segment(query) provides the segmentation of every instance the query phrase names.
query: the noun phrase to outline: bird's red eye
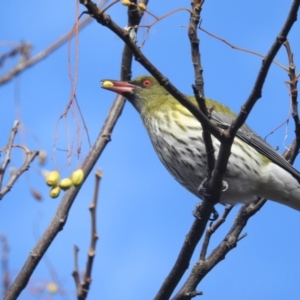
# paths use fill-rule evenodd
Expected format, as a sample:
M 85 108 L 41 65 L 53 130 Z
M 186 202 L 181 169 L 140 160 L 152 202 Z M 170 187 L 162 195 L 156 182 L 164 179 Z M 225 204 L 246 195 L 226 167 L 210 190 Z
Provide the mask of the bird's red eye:
M 149 79 L 145 79 L 142 83 L 144 87 L 150 87 L 152 85 L 152 81 Z

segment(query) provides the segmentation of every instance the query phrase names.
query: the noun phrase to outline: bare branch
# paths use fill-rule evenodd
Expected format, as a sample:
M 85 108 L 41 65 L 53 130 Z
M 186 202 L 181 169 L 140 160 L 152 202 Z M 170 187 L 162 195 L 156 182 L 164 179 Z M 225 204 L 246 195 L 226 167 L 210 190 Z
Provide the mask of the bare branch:
M 208 118 L 198 109 L 198 107 L 188 100 L 188 98 L 183 94 L 161 73 L 143 54 L 138 46 L 132 40 L 128 32 L 120 27 L 111 19 L 109 15 L 103 14 L 97 7 L 93 1 L 87 0 L 81 0 L 81 3 L 87 8 L 89 13 L 96 21 L 102 25 L 107 27 L 117 35 L 121 39 L 126 43 L 131 50 L 135 58 L 149 73 L 153 75 L 162 86 L 195 116 L 196 119 L 203 123 L 203 122 L 207 125 L 210 132 L 212 134 L 219 140 L 225 140 L 223 133 L 216 125 L 212 124 Z
M 6 150 L 6 154 L 2 164 L 2 166 L 0 169 L 0 190 L 1 190 L 3 178 L 6 168 L 10 161 L 11 150 L 13 142 L 17 132 L 20 122 L 17 120 L 16 120 L 13 125 L 7 146 L 5 150 Z
M 71 187 L 65 194 L 51 222 L 36 245 L 27 259 L 22 269 L 9 289 L 6 294 L 4 300 L 15 300 L 26 286 L 31 275 L 46 251 L 60 230 L 62 230 L 66 222 L 69 211 L 82 185 L 78 187 Z M 108 143 L 110 141 L 110 137 L 116 123 L 121 114 L 124 104 L 124 97 L 118 95 L 111 108 L 95 143 L 89 152 L 82 166 L 83 171 L 86 179 L 89 174 Z M 131 63 L 132 59 L 124 57 L 124 52 L 122 63 L 126 64 L 125 70 L 128 70 L 128 73 L 131 74 Z M 136 25 L 138 25 L 143 14 L 139 13 L 139 16 L 136 20 Z M 133 11 L 131 15 L 130 13 L 128 18 L 132 18 L 132 14 L 135 16 Z M 127 55 L 133 55 L 126 51 Z M 128 74 L 124 73 L 124 76 L 129 76 Z M 131 19 L 130 21 L 127 23 L 131 23 Z
M 284 25 L 281 30 L 263 61 L 251 93 L 245 103 L 242 107 L 240 112 L 232 122 L 228 130 L 224 130 L 224 138 L 221 143 L 216 165 L 217 166 L 214 170 L 212 178 L 207 184 L 207 189 L 211 201 L 215 201 L 220 198 L 223 174 L 224 174 L 227 168 L 227 164 L 231 153 L 231 146 L 238 129 L 243 125 L 255 104 L 261 96 L 263 86 L 271 64 L 283 43 L 286 41 L 288 33 L 297 19 L 297 14 L 300 4 L 300 0 L 293 0 L 290 10 Z
M 295 126 L 295 133 L 296 137 L 295 140 L 295 144 L 293 148 L 293 151 L 290 156 L 289 161 L 291 163 L 293 163 L 295 159 L 299 152 L 300 146 L 300 123 L 298 109 L 298 103 L 297 99 L 298 95 L 297 85 L 298 81 L 298 78 L 295 73 L 295 66 L 293 58 L 293 54 L 290 47 L 288 40 L 287 39 L 284 43 L 287 52 L 289 63 L 289 70 L 288 74 L 290 79 L 289 83 L 290 87 L 290 93 L 292 105 L 292 115 L 294 120 Z
M 76 32 L 72 29 L 62 36 L 56 41 L 51 45 L 45 49 L 41 51 L 33 57 L 29 59 L 29 53 L 31 46 L 28 44 L 24 44 L 20 46 L 25 46 L 29 47 L 29 51 L 27 51 L 27 58 L 23 55 L 18 63 L 8 72 L 4 76 L 0 77 L 0 85 L 8 82 L 17 75 L 30 67 L 34 65 L 51 54 L 71 38 Z M 78 23 L 78 30 L 80 30 L 90 23 L 93 19 L 89 16 L 88 16 Z M 100 6 L 107 1 L 100 0 L 98 4 Z
M 82 300 L 86 299 L 92 279 L 91 275 L 92 273 L 92 268 L 95 255 L 96 251 L 96 244 L 98 237 L 96 226 L 96 211 L 98 200 L 100 181 L 102 177 L 102 172 L 98 169 L 95 174 L 95 178 L 96 180 L 95 184 L 95 188 L 93 200 L 89 208 L 91 213 L 91 241 L 90 248 L 88 252 L 88 259 L 86 264 L 86 268 L 83 281 L 82 283 L 78 282 L 80 281 L 77 262 L 77 256 L 75 263 L 75 270 L 73 273 L 73 277 L 74 277 L 77 289 L 77 299 Z M 76 255 L 78 252 L 78 247 L 77 249 Z
M 191 228 L 186 236 L 177 259 L 172 269 L 164 281 L 162 285 L 154 299 L 155 300 L 162 300 L 169 299 L 174 291 L 176 287 L 183 275 L 186 270 L 188 269 L 190 262 L 192 256 L 198 243 L 204 232 L 211 213 L 213 210 L 213 204 L 206 201 L 206 202 L 201 203 L 197 209 L 197 214 L 202 218 L 196 218 L 193 223 Z
M 208 274 L 208 272 L 222 260 L 225 259 L 226 254 L 234 248 L 236 247 L 238 241 L 246 235 L 240 236 L 241 232 L 246 225 L 249 218 L 255 214 L 262 207 L 265 202 L 266 201 L 262 199 L 252 203 L 242 206 L 231 228 L 228 233 L 223 240 L 212 252 L 207 259 L 199 259 L 195 264 L 191 273 L 186 281 L 182 287 L 172 300 L 176 300 L 191 299 L 194 291 L 196 291 L 196 288 L 201 280 Z
M 207 118 L 209 118 L 209 114 L 206 106 L 205 99 L 204 86 L 203 71 L 201 63 L 201 56 L 199 50 L 199 40 L 197 34 L 197 29 L 199 22 L 200 18 L 200 14 L 204 0 L 199 0 L 195 1 L 192 1 L 192 9 L 190 18 L 190 22 L 188 30 L 188 34 L 191 46 L 191 52 L 192 60 L 194 68 L 195 86 L 192 86 L 194 94 L 198 104 L 200 110 L 204 113 Z M 203 130 L 202 134 L 206 150 L 207 164 L 207 179 L 209 179 L 213 170 L 215 166 L 215 159 L 214 152 L 215 152 L 212 141 L 211 135 L 205 122 L 200 122 Z
M 204 260 L 206 256 L 208 246 L 212 235 L 225 221 L 228 215 L 232 209 L 234 205 L 230 205 L 226 207 L 222 216 L 217 220 L 215 224 L 209 226 L 206 232 L 205 238 L 203 242 L 200 256 L 200 260 Z
M 16 181 L 21 175 L 23 173 L 28 170 L 31 163 L 34 159 L 39 153 L 39 151 L 36 151 L 32 152 L 28 150 L 26 152 L 26 157 L 25 161 L 21 167 L 16 171 L 12 174 L 8 182 L 2 189 L 0 192 L 0 201 L 6 193 L 10 191 Z

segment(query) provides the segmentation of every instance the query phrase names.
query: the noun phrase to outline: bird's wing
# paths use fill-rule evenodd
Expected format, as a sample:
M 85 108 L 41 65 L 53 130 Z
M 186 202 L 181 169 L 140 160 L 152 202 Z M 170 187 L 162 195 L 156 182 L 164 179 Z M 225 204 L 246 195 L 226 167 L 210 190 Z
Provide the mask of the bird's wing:
M 264 140 L 257 134 L 253 131 L 245 124 L 237 131 L 236 137 L 237 137 L 243 141 L 265 156 L 273 162 L 280 166 L 287 171 L 300 182 L 300 173 L 290 164 L 279 154 Z M 212 111 L 212 117 L 211 121 L 221 128 L 226 129 L 228 128 L 233 120 L 231 116 L 226 116 L 219 113 Z

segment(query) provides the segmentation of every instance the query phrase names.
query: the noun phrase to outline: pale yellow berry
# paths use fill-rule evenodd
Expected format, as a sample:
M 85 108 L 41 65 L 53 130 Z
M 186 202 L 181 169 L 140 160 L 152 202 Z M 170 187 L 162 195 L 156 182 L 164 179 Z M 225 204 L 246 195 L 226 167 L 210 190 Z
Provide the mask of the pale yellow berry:
M 78 169 L 72 173 L 71 178 L 73 185 L 78 186 L 83 182 L 84 178 L 84 174 L 82 169 Z
M 57 198 L 59 196 L 60 192 L 60 190 L 61 190 L 59 186 L 54 186 L 56 187 L 52 187 L 50 191 L 50 197 L 53 198 Z
M 59 172 L 57 171 L 53 171 L 49 173 L 46 177 L 46 182 L 48 186 L 55 186 L 58 182 L 60 178 Z
M 53 282 L 49 282 L 46 287 L 47 291 L 51 294 L 54 294 L 58 292 L 58 286 L 57 284 Z
M 127 0 L 122 0 L 121 4 L 122 2 L 122 5 L 127 6 L 131 5 L 132 4 L 131 1 Z
M 112 87 L 115 85 L 110 81 L 103 81 L 102 84 L 103 87 Z
M 58 184 L 61 189 L 65 190 L 69 189 L 72 185 L 73 184 L 71 179 L 69 178 L 65 178 L 63 179 L 58 183 L 60 184 Z
M 139 9 L 143 11 L 147 10 L 146 9 L 146 5 L 143 3 L 139 3 L 138 6 Z

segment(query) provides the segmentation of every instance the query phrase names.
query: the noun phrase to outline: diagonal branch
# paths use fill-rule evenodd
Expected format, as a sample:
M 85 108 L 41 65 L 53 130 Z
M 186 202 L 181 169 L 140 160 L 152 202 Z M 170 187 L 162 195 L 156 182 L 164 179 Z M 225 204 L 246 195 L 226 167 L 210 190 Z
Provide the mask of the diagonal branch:
M 216 125 L 212 124 L 208 118 L 199 110 L 197 106 L 190 102 L 185 95 L 180 92 L 154 65 L 148 60 L 137 45 L 132 40 L 128 32 L 119 26 L 113 21 L 109 15 L 102 13 L 102 11 L 98 9 L 94 2 L 87 0 L 80 0 L 81 3 L 87 8 L 88 12 L 97 22 L 113 31 L 119 38 L 125 42 L 132 52 L 135 58 L 148 72 L 154 76 L 163 87 L 194 115 L 196 119 L 205 124 L 208 128 L 211 134 L 213 134 L 216 138 L 220 140 L 224 139 L 222 132 Z
M 210 201 L 216 203 L 220 197 L 222 184 L 222 178 L 225 171 L 230 154 L 230 149 L 237 131 L 245 121 L 254 105 L 261 95 L 261 90 L 271 64 L 274 58 L 281 46 L 285 41 L 288 33 L 296 19 L 299 6 L 300 0 L 294 0 L 286 21 L 280 33 L 271 47 L 269 52 L 264 59 L 251 94 L 246 102 L 242 107 L 241 111 L 228 130 L 221 130 L 216 126 L 194 105 L 147 59 L 131 39 L 128 33 L 121 28 L 107 15 L 101 12 L 93 2 L 89 0 L 80 1 L 88 10 L 89 14 L 95 18 L 99 24 L 107 27 L 123 40 L 130 48 L 137 61 L 147 69 L 169 93 L 173 96 L 195 116 L 201 123 L 205 125 L 212 135 L 214 135 L 221 143 L 220 149 L 212 180 L 208 181 L 207 190 L 212 191 L 214 187 L 214 192 L 210 193 Z
M 254 85 L 252 91 L 244 105 L 242 107 L 240 112 L 234 120 L 231 125 L 224 133 L 225 138 L 221 143 L 216 165 L 211 180 L 207 183 L 207 188 L 210 193 L 211 201 L 215 201 L 220 198 L 221 193 L 222 179 L 227 167 L 227 163 L 229 159 L 231 147 L 235 136 L 239 128 L 243 125 L 255 104 L 261 96 L 263 86 L 271 64 L 283 43 L 286 41 L 288 33 L 297 19 L 297 14 L 300 4 L 300 0 L 294 0 L 292 4 L 286 20 L 279 34 L 273 43 L 268 53 L 263 60 Z
M 272 62 L 282 44 L 286 39 L 288 33 L 296 19 L 297 13 L 299 6 L 300 0 L 294 0 L 291 7 L 289 14 L 283 28 L 271 47 L 269 52 L 265 58 L 259 72 L 251 94 L 246 102 L 243 106 L 241 111 L 228 130 L 223 131 L 212 124 L 208 118 L 179 91 L 175 87 L 156 67 L 147 59 L 136 45 L 131 40 L 128 33 L 121 28 L 107 15 L 102 13 L 97 8 L 91 0 L 80 1 L 85 6 L 90 14 L 101 24 L 107 27 L 111 30 L 129 46 L 136 60 L 147 69 L 149 73 L 153 75 L 163 87 L 194 115 L 201 123 L 202 125 L 207 126 L 208 131 L 221 142 L 220 150 L 214 171 L 211 179 L 208 184 L 209 198 L 210 202 L 204 200 L 202 208 L 206 206 L 210 205 L 209 212 L 213 207 L 208 203 L 216 203 L 220 197 L 222 184 L 222 177 L 225 172 L 230 154 L 230 149 L 237 131 L 245 121 L 254 105 L 260 97 L 262 88 L 269 69 Z M 182 253 L 188 252 L 184 245 L 176 263 L 171 272 L 176 271 L 177 262 L 181 260 L 183 268 L 187 267 L 188 263 L 186 259 L 182 258 Z M 200 224 L 201 236 L 204 230 L 202 222 L 195 220 L 194 225 L 196 223 Z M 168 299 L 161 295 L 161 289 L 155 299 Z M 169 276 L 163 284 L 170 285 Z M 178 274 L 175 276 L 178 281 Z M 204 215 L 200 214 L 201 218 Z M 202 209 L 206 212 L 208 210 Z M 194 244 L 190 246 L 193 248 Z
M 29 44 L 24 44 L 28 49 L 27 54 L 22 56 L 19 62 L 8 72 L 0 78 L 0 85 L 9 82 L 13 78 L 30 67 L 31 67 L 51 54 L 71 38 L 76 32 L 72 29 L 62 36 L 56 41 L 48 47 L 37 54 L 31 58 L 28 58 L 28 52 L 31 48 Z M 93 19 L 89 16 L 79 22 L 78 26 L 78 30 L 80 30 L 90 23 Z M 100 7 L 105 1 L 101 0 L 98 4 Z
M 63 228 L 66 222 L 68 214 L 75 199 L 82 185 L 78 187 L 71 187 L 65 194 L 51 222 L 30 254 L 21 270 L 13 283 L 5 295 L 4 300 L 12 300 L 17 299 L 19 295 L 26 286 L 33 272 L 41 259 L 57 235 Z M 108 143 L 110 142 L 110 137 L 124 106 L 124 97 L 118 96 L 112 106 L 94 145 L 90 150 L 83 164 L 82 169 L 85 175 L 85 180 L 89 174 Z M 131 63 L 131 59 L 127 59 L 123 57 L 122 63 Z M 136 25 L 138 25 L 141 19 L 143 14 L 139 14 Z M 127 65 L 125 69 L 131 72 L 131 65 Z

